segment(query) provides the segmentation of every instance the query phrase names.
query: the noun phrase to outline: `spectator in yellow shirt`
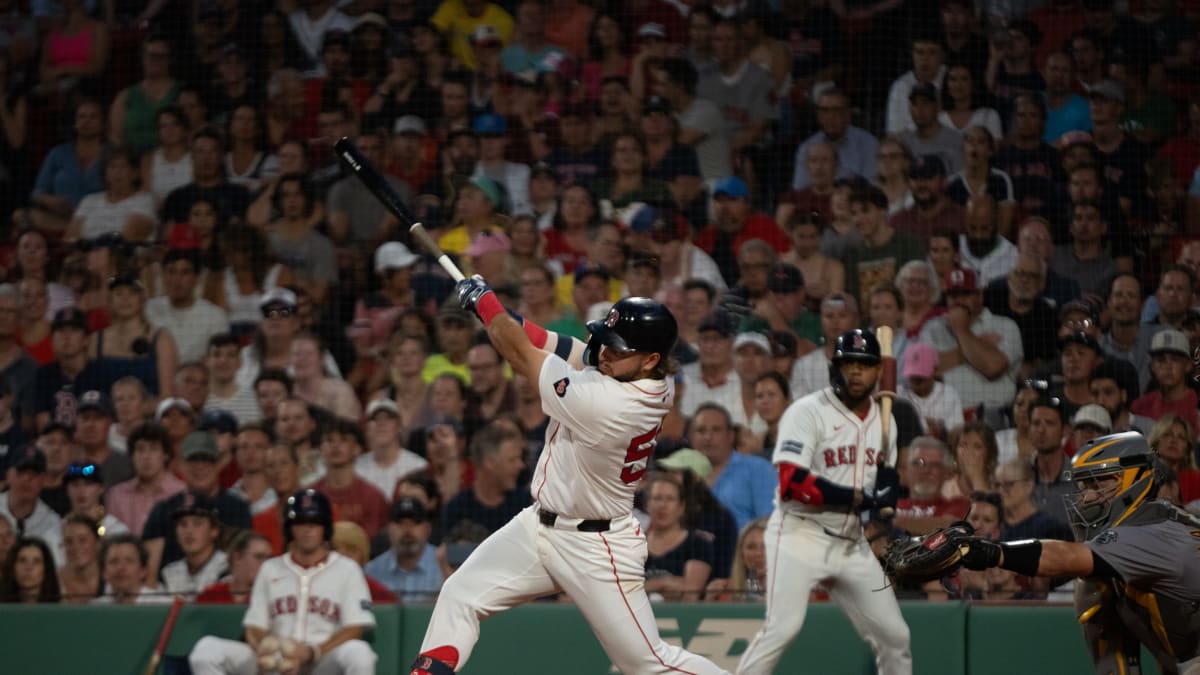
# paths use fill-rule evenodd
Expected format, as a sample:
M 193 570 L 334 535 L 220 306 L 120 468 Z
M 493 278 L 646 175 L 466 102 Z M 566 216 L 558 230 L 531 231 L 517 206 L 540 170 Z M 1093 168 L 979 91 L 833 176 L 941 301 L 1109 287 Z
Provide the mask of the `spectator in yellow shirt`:
M 511 42 L 514 24 L 512 16 L 498 5 L 482 0 L 444 0 L 430 20 L 445 36 L 450 46 L 451 54 L 466 67 L 473 70 L 477 66 L 471 47 L 471 39 L 480 25 L 489 26 L 495 30 L 505 47 Z

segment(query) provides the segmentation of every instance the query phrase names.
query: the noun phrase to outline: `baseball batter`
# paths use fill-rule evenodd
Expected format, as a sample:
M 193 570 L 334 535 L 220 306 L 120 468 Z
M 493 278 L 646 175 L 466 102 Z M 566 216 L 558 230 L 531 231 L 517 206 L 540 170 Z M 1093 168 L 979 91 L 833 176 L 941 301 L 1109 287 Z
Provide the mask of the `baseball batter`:
M 830 371 L 831 386 L 810 394 L 792 403 L 781 418 L 773 460 L 781 475 L 779 493 L 764 535 L 767 552 L 767 593 L 765 622 L 743 655 L 737 671 L 739 675 L 772 674 L 787 646 L 803 626 L 810 589 L 821 582 L 874 652 L 879 675 L 911 674 L 910 634 L 881 567 L 863 535 L 860 512 L 895 506 L 899 482 L 895 467 L 897 428 L 893 419 L 889 419 L 888 447 L 882 448 L 880 408 L 872 398 L 880 373 L 881 355 L 879 343 L 870 331 L 858 329 L 844 333 L 836 340 Z
M 537 388 L 544 411 L 552 419 L 531 486 L 535 502 L 481 544 L 442 587 L 412 675 L 451 675 L 466 663 L 479 636 L 479 620 L 536 598 L 561 591 L 572 597 L 618 670 L 627 674 L 668 673 L 715 674 L 725 672 L 707 660 L 661 641 L 644 585 L 645 538 L 632 514 L 634 492 L 647 467 L 663 417 L 672 407 L 674 392 L 668 356 L 678 334 L 675 319 L 658 301 L 630 297 L 615 304 L 605 320 L 588 323 L 591 336 L 583 360 L 566 340 L 549 345 L 545 330 L 510 317 L 481 277 L 459 282 L 460 305 L 475 311 L 487 328 L 492 342 L 516 372 L 525 375 Z
M 195 675 L 254 675 L 261 673 L 332 675 L 373 675 L 377 657 L 360 635 L 375 624 L 367 583 L 359 565 L 331 550 L 333 523 L 331 502 L 321 493 L 310 488 L 298 491 L 286 502 L 284 536 L 288 544 L 286 554 L 264 561 L 254 582 L 244 621 L 246 643 L 207 636 L 198 641 L 188 658 Z

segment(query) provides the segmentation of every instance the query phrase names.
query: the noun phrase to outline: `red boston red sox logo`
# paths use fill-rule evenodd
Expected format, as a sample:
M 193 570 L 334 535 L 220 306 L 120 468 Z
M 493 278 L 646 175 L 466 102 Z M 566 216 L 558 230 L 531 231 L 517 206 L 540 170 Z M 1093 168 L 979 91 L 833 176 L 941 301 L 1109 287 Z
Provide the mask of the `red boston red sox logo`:
M 864 337 L 860 333 L 855 333 L 853 340 L 853 346 L 855 350 L 866 350 L 866 342 Z
M 610 328 L 614 328 L 618 322 L 620 318 L 620 314 L 616 308 L 611 308 L 605 320 L 605 325 Z

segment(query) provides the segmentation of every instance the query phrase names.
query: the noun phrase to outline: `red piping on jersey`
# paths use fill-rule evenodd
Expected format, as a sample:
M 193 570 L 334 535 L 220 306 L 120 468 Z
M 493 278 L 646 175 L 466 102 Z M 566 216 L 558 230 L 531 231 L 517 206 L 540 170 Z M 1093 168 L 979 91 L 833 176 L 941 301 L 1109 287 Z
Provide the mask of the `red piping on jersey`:
M 629 614 L 647 646 L 658 662 L 665 668 L 673 672 L 685 673 L 687 675 L 697 675 L 697 674 L 666 664 L 654 649 L 631 607 L 623 589 L 622 588 L 613 553 L 604 533 L 598 533 L 607 550 L 617 588 L 627 609 Z
M 540 494 L 547 480 L 550 466 L 550 462 L 552 458 L 552 443 L 561 427 L 561 423 L 555 421 L 556 426 L 550 436 L 546 441 L 544 445 L 546 454 L 546 466 L 541 484 L 539 485 L 534 499 L 540 502 Z
M 873 405 L 868 408 L 867 418 L 858 418 L 858 414 L 851 416 L 835 404 L 833 408 L 846 419 L 855 424 L 858 447 L 856 465 L 852 473 L 853 477 L 853 489 L 859 489 L 859 468 L 862 467 L 863 476 L 865 480 L 865 466 L 862 461 L 862 454 L 866 449 L 863 442 L 865 427 L 869 427 L 871 414 L 877 410 Z M 851 515 L 848 513 L 843 523 L 843 529 L 848 523 Z M 841 403 L 841 400 L 834 397 L 829 403 Z M 828 401 L 830 397 L 829 390 L 823 390 Z M 843 409 L 846 404 L 842 403 Z
M 628 385 L 634 388 L 638 391 L 644 394 L 651 396 L 660 396 L 667 393 L 669 391 L 669 387 L 664 388 L 661 392 L 653 392 L 647 391 L 639 387 L 635 384 L 631 382 L 627 382 Z
M 309 594 L 298 592 L 298 606 L 301 602 L 301 597 L 305 601 L 303 604 L 303 621 L 299 624 L 300 628 L 299 635 L 303 637 L 307 637 L 307 623 L 309 615 L 306 599 L 311 595 L 312 581 L 323 572 L 332 567 L 332 565 L 325 565 L 315 571 L 309 579 Z M 289 566 L 286 566 L 297 576 L 298 582 L 298 587 L 303 584 L 299 581 L 303 577 Z M 305 570 L 314 568 L 300 566 L 298 562 L 293 564 Z M 327 561 L 330 557 L 328 551 L 322 560 Z M 292 560 L 290 552 L 287 560 Z

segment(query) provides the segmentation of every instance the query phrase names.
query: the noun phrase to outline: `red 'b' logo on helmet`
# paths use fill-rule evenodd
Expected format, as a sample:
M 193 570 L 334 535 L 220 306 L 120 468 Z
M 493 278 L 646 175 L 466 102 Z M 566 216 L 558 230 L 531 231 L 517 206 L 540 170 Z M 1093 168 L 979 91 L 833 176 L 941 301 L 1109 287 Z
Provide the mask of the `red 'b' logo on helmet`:
M 301 501 L 301 506 L 303 509 L 307 509 L 311 508 L 313 504 L 313 500 L 311 495 L 306 493 L 302 496 Z
M 610 328 L 614 328 L 620 319 L 620 315 L 618 311 L 614 308 L 609 310 L 609 312 L 605 320 L 605 325 Z
M 866 342 L 864 337 L 860 334 L 856 333 L 853 339 L 853 348 L 856 350 L 866 350 Z

